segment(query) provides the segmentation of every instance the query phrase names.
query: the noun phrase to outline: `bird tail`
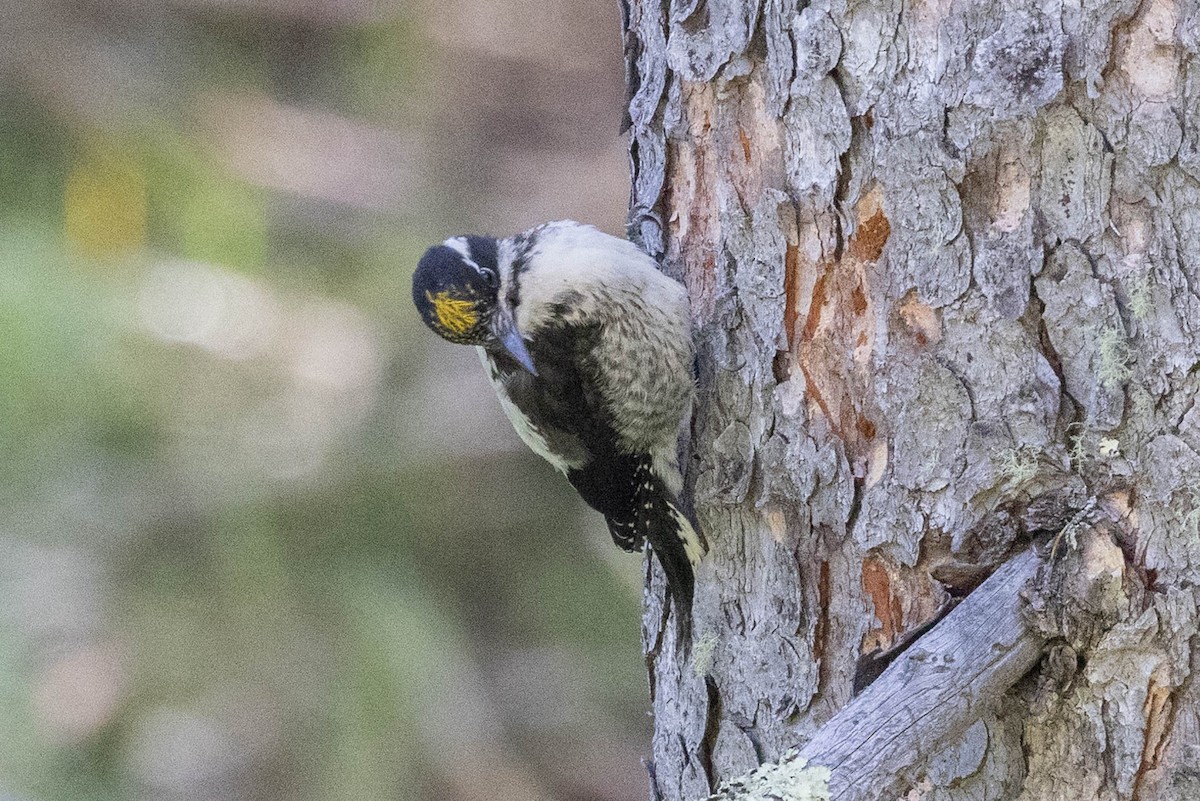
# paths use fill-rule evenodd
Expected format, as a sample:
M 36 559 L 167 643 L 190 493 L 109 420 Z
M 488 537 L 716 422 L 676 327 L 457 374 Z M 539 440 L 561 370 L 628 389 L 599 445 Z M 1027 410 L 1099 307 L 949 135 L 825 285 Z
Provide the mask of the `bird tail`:
M 690 516 L 686 513 L 677 499 L 657 476 L 643 476 L 633 497 L 632 508 L 624 515 L 606 517 L 609 530 L 615 542 L 627 548 L 634 542 L 640 547 L 642 538 L 649 542 L 665 573 L 669 591 L 682 609 L 690 611 L 694 592 L 694 569 L 707 552 L 707 544 Z
M 650 511 L 651 517 L 646 523 L 646 537 L 664 570 L 669 590 L 683 609 L 690 610 L 694 594 L 694 570 L 707 551 L 707 546 L 694 523 L 683 511 L 674 497 L 664 496 L 657 502 L 662 505 Z

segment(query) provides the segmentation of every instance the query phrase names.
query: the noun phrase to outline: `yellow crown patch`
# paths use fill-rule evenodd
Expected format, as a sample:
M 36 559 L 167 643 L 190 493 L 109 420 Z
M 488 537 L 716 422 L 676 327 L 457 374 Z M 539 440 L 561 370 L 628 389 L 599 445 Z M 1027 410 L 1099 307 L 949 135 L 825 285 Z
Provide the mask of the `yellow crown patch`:
M 433 294 L 427 291 L 426 296 L 433 305 L 439 324 L 445 329 L 455 335 L 462 336 L 470 332 L 478 322 L 479 316 L 475 308 L 475 302 L 452 297 L 447 290 Z

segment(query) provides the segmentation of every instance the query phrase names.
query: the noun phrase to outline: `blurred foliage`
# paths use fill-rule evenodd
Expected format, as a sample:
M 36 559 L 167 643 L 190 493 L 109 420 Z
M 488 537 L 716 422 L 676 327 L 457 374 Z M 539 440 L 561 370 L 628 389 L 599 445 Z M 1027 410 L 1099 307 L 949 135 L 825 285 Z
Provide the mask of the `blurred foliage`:
M 409 311 L 409 271 L 426 243 L 463 229 L 508 230 L 548 217 L 604 212 L 607 228 L 622 215 L 624 162 L 615 135 L 595 138 L 620 91 L 615 21 L 565 4 L 543 47 L 601 48 L 594 67 L 556 75 L 598 103 L 559 117 L 525 96 L 475 98 L 471 76 L 489 68 L 526 71 L 526 86 L 545 76 L 545 60 L 480 46 L 478 29 L 455 40 L 453 23 L 427 23 L 428 9 L 349 3 L 74 3 L 63 0 L 10 8 L 21 52 L 0 59 L 0 566 L 0 793 L 4 799 L 616 799 L 642 794 L 647 700 L 638 639 L 639 562 L 612 549 L 598 519 L 583 509 L 563 480 L 521 447 L 503 419 L 472 353 L 434 340 Z M 496 139 L 464 126 L 469 103 L 529 105 L 528 116 L 581 130 L 552 143 Z M 486 5 L 492 14 L 530 15 L 530 7 L 498 2 L 436 8 L 461 22 Z M 523 165 L 545 160 L 566 171 L 527 185 Z

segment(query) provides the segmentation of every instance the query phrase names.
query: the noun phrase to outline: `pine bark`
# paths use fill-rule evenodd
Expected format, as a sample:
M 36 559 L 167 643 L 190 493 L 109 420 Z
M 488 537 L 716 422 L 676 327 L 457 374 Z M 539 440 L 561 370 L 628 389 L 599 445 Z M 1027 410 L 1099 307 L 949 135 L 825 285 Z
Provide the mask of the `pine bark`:
M 847 716 L 882 715 L 896 701 L 861 702 L 882 687 L 900 687 L 932 661 L 965 686 L 937 701 L 936 711 L 897 729 L 898 744 L 871 773 L 840 753 L 827 789 L 837 798 L 1180 800 L 1200 797 L 1200 613 L 1200 4 L 1195 0 L 928 2 L 816 0 L 628 0 L 625 44 L 631 82 L 631 236 L 688 285 L 696 325 L 699 375 L 686 481 L 712 550 L 699 571 L 691 642 L 661 614 L 662 581 L 651 561 L 644 635 L 656 723 L 650 779 L 656 799 L 697 799 L 796 748 L 815 764 L 837 749 Z M 1031 570 L 1008 596 L 1021 640 L 992 644 L 997 631 L 955 612 L 921 637 L 958 599 L 989 591 L 1016 565 Z M 1019 671 L 986 672 L 968 655 L 1032 644 Z M 909 648 L 855 700 L 865 656 Z

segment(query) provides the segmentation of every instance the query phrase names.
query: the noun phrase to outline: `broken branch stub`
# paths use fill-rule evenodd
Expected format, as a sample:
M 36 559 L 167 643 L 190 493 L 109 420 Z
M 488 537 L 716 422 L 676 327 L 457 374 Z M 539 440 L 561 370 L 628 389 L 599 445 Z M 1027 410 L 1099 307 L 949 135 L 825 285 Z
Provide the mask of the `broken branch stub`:
M 1081 642 L 1080 632 L 1093 634 L 1110 624 L 1120 603 L 1124 561 L 1111 536 L 1111 522 L 1093 514 L 1087 521 L 1077 517 L 1063 533 L 1070 547 L 1052 564 L 1033 547 L 1009 560 L 947 616 L 903 653 L 871 684 L 827 722 L 804 748 L 789 753 L 776 765 L 765 765 L 746 777 L 727 784 L 710 801 L 738 801 L 824 799 L 835 801 L 868 801 L 898 797 L 921 780 L 930 759 L 962 736 L 995 702 L 1035 666 L 1051 641 Z M 804 788 L 799 796 L 786 790 Z

